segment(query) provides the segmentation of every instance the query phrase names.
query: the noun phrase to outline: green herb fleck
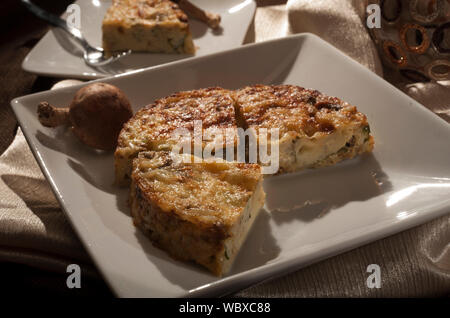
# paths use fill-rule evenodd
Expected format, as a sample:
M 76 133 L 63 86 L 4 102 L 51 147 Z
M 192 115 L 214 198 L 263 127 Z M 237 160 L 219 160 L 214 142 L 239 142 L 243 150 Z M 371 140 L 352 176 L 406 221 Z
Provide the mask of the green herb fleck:
M 363 127 L 363 131 L 367 134 L 368 134 L 372 131 L 370 131 L 370 126 L 368 125 Z

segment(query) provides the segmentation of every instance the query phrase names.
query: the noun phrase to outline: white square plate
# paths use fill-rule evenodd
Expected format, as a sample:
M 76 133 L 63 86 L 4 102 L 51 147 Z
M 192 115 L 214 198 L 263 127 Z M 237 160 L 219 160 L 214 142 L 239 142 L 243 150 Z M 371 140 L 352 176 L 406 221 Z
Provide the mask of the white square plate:
M 53 29 L 44 36 L 30 52 L 24 60 L 22 65 L 23 69 L 29 72 L 56 77 L 92 79 L 113 75 L 191 57 L 193 55 L 179 54 L 168 54 L 134 53 L 114 63 L 102 68 L 95 69 L 85 64 L 80 50 L 61 29 Z M 221 29 L 216 31 L 209 28 L 205 24 L 193 19 L 189 20 L 190 27 L 197 50 L 195 56 L 201 56 L 238 47 L 242 44 L 248 28 L 253 18 L 256 6 L 254 0 L 191 0 L 201 8 L 221 15 Z M 112 0 L 79 0 L 74 3 L 80 6 L 81 30 L 87 41 L 94 46 L 101 46 L 101 24 L 106 11 L 111 5 Z
M 173 260 L 151 244 L 147 238 L 133 227 L 126 202 L 127 191 L 113 187 L 113 155 L 90 150 L 64 129 L 51 130 L 41 126 L 36 117 L 36 105 L 44 99 L 55 105 L 67 105 L 79 86 L 44 92 L 15 99 L 12 105 L 31 148 L 63 208 L 87 249 L 113 289 L 120 296 L 212 296 L 226 294 L 272 276 L 284 274 L 316 261 L 422 223 L 450 211 L 450 125 L 428 110 L 318 37 L 308 34 L 304 34 L 247 46 L 213 55 L 173 63 L 103 80 L 121 88 L 130 99 L 135 109 L 176 91 L 201 88 L 216 85 L 232 89 L 255 83 L 288 83 L 317 89 L 326 94 L 339 97 L 355 105 L 367 115 L 376 142 L 374 152 L 332 167 L 269 178 L 263 183 L 267 194 L 266 207 L 256 221 L 229 275 L 218 279 L 197 266 Z

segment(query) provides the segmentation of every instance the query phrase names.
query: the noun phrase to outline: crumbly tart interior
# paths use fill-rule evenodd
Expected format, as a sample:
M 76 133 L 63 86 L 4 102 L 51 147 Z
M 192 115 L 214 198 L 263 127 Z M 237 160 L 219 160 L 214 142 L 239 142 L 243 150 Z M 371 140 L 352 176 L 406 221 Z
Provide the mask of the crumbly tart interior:
M 372 150 L 374 142 L 366 116 L 358 111 L 356 107 L 335 97 L 326 96 L 317 91 L 291 85 L 254 85 L 236 91 L 234 97 L 236 103 L 239 107 L 239 113 L 248 128 L 253 128 L 258 138 L 258 132 L 263 128 L 269 129 L 276 128 L 279 132 L 279 138 L 275 140 L 275 144 L 279 149 L 279 173 L 298 171 L 307 168 L 313 168 L 331 165 L 343 160 Z M 259 144 L 265 142 L 270 154 L 272 143 L 269 136 L 267 141 L 258 140 Z
M 262 177 L 259 165 L 233 162 L 217 159 L 194 163 L 192 157 L 187 155 L 175 155 L 165 151 L 157 152 L 142 152 L 134 159 L 130 200 L 132 214 L 135 225 L 142 229 L 150 238 L 154 244 L 169 252 L 176 259 L 193 261 L 207 268 L 216 275 L 222 275 L 228 271 L 257 215 L 264 203 L 265 194 L 262 188 Z M 183 162 L 182 157 L 189 158 L 190 163 Z

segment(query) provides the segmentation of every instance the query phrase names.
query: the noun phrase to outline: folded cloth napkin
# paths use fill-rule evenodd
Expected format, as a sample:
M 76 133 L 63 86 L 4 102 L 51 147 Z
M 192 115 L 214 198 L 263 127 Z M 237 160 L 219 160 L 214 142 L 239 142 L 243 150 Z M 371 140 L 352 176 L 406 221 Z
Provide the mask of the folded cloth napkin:
M 403 296 L 437 296 L 448 295 L 450 288 L 450 216 L 445 216 L 426 224 L 332 258 L 285 276 L 251 287 L 236 294 L 245 297 L 278 297 Z M 47 182 L 39 169 L 19 127 L 13 142 L 0 157 L 0 261 L 21 263 L 61 274 L 62 285 L 66 281 L 66 266 L 71 263 L 78 263 L 85 274 L 94 279 L 101 279 L 99 275 L 61 210 Z M 311 32 L 320 36 L 379 75 L 384 74 L 373 44 L 363 26 L 361 0 L 291 0 L 287 4 L 264 6 L 280 0 L 257 0 L 258 6 L 254 21 L 246 37 L 246 43 L 257 42 L 301 32 Z M 448 120 L 449 100 L 449 89 L 442 84 L 405 84 L 398 82 L 397 86 Z M 382 272 L 382 289 L 368 289 L 366 285 L 366 267 L 373 263 L 380 265 Z

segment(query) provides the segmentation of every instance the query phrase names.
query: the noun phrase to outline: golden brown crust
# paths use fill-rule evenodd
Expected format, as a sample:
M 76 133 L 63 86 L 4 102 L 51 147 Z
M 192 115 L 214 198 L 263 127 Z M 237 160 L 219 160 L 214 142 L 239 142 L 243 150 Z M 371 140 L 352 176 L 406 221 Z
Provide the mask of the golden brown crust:
M 175 142 L 172 137 L 172 132 L 178 128 L 185 128 L 192 133 L 194 129 L 194 121 L 201 120 L 203 130 L 208 130 L 231 128 L 235 128 L 236 124 L 233 99 L 230 96 L 229 91 L 221 88 L 214 87 L 200 90 L 179 92 L 158 100 L 137 112 L 133 118 L 125 124 L 118 141 L 119 147 L 127 147 L 132 146 L 143 147 L 149 150 L 155 150 L 159 144 L 165 144 Z M 146 147 L 151 143 L 152 147 Z
M 295 132 L 302 136 L 312 136 L 317 133 L 322 134 L 332 133 L 338 125 L 345 125 L 351 122 L 359 122 L 361 126 L 368 125 L 367 120 L 365 115 L 357 111 L 355 107 L 335 97 L 326 96 L 315 90 L 306 89 L 298 86 L 290 85 L 256 85 L 246 87 L 235 92 L 235 99 L 241 110 L 241 115 L 248 126 L 256 129 L 261 128 L 280 128 L 280 136 L 288 132 Z
M 144 230 L 155 245 L 167 251 L 175 258 L 183 260 L 192 260 L 206 267 L 218 276 L 222 271 L 224 250 L 226 245 L 225 241 L 233 236 L 233 228 L 240 226 L 244 211 L 249 201 L 262 178 L 260 167 L 255 164 L 205 161 L 201 163 L 185 163 L 174 160 L 168 152 L 141 152 L 133 163 L 132 185 L 130 199 L 132 214 L 135 225 Z M 175 158 L 182 159 L 181 155 Z
M 173 146 L 179 144 L 180 140 L 174 133 L 176 129 L 183 128 L 193 135 L 195 121 L 201 121 L 203 136 L 220 134 L 224 137 L 219 141 L 223 147 L 232 146 L 237 142 L 235 137 L 231 136 L 227 138 L 234 143 L 230 146 L 225 142 L 227 134 L 232 134 L 228 128 L 236 128 L 234 102 L 230 95 L 230 91 L 216 87 L 197 90 L 178 92 L 167 97 L 160 99 L 140 110 L 125 124 L 118 138 L 118 146 L 115 153 L 116 163 L 116 179 L 118 184 L 127 184 L 127 180 L 131 167 L 131 161 L 140 151 L 149 150 L 172 150 Z M 215 145 L 215 140 L 203 138 L 202 143 L 202 149 L 208 145 Z M 190 141 L 193 145 L 194 138 Z

